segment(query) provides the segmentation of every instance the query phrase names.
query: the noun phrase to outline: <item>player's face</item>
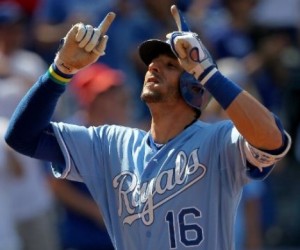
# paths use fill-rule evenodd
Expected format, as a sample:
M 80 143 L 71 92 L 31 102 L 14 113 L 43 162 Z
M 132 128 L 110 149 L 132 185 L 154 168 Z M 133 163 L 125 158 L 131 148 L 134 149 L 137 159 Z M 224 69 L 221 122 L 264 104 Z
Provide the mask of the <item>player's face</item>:
M 149 66 L 145 76 L 143 89 L 141 95 L 141 99 L 147 103 L 164 103 L 177 102 L 181 97 L 179 90 L 179 76 L 183 73 L 183 69 L 178 62 L 177 58 L 171 57 L 167 55 L 160 55 L 153 59 Z

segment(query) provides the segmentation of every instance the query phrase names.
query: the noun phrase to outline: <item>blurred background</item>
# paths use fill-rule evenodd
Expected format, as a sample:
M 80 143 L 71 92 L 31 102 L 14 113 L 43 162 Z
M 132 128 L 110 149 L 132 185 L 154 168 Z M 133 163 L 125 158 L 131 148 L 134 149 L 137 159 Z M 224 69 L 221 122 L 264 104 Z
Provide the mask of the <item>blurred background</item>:
M 28 89 L 47 69 L 53 61 L 60 41 L 75 23 L 80 22 L 97 26 L 108 11 L 114 11 L 117 16 L 108 33 L 109 38 L 106 54 L 97 63 L 98 67 L 92 68 L 73 79 L 69 88 L 57 107 L 54 119 L 75 122 L 87 125 L 95 125 L 115 123 L 148 129 L 150 116 L 147 108 L 140 100 L 140 93 L 146 68 L 140 60 L 137 53 L 138 44 L 147 39 L 154 38 L 165 39 L 166 34 L 176 29 L 175 23 L 170 13 L 170 6 L 175 3 L 184 14 L 193 31 L 198 34 L 216 61 L 220 71 L 251 93 L 282 120 L 293 141 L 292 149 L 286 158 L 280 162 L 269 177 L 263 182 L 254 182 L 246 186 L 243 195 L 238 213 L 236 227 L 236 240 L 237 250 L 293 250 L 300 249 L 300 107 L 300 0 L 166 0 L 160 1 L 144 0 L 0 0 L 0 172 L 0 250 L 91 250 L 112 249 L 99 212 L 84 185 L 70 185 L 60 180 L 53 180 L 47 164 L 21 156 L 7 148 L 3 140 L 3 135 L 14 108 Z M 213 99 L 200 119 L 211 122 L 226 119 L 226 115 Z

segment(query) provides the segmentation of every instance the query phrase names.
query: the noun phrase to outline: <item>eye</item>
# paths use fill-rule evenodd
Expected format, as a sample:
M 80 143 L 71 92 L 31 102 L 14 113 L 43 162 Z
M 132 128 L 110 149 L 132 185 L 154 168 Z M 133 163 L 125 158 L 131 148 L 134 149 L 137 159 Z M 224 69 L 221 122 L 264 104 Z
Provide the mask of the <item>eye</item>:
M 181 68 L 180 65 L 177 60 L 169 60 L 167 61 L 167 65 L 169 68 L 176 69 L 180 69 Z
M 168 62 L 167 65 L 168 67 L 172 68 L 176 68 L 176 65 L 173 63 L 172 62 Z

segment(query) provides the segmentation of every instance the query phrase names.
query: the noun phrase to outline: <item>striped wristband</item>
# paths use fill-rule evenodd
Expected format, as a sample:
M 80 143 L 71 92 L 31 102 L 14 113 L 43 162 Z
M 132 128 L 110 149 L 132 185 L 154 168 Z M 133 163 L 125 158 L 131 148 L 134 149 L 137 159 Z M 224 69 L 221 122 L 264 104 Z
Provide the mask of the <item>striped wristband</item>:
M 243 89 L 233 82 L 227 78 L 222 75 L 219 71 L 217 71 L 208 79 L 204 85 L 204 86 L 212 95 L 216 100 L 221 105 L 224 110 L 226 110 L 232 102 L 243 90 Z
M 48 70 L 48 76 L 55 82 L 59 84 L 65 85 L 65 84 L 69 83 L 74 75 L 72 74 L 66 74 L 62 72 L 58 69 L 54 63 L 52 64 L 51 64 Z

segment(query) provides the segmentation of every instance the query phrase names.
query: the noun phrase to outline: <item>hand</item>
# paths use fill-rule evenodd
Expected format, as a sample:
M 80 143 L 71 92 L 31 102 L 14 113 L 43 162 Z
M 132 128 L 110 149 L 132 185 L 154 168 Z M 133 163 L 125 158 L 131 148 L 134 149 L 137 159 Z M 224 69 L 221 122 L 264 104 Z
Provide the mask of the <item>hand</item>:
M 59 70 L 67 74 L 74 74 L 83 68 L 97 61 L 99 57 L 105 54 L 105 50 L 108 38 L 105 34 L 113 21 L 115 17 L 115 13 L 109 12 L 99 26 L 96 28 L 94 28 L 90 25 L 85 25 L 82 23 L 78 23 L 73 26 L 67 34 L 62 40 L 62 45 L 55 57 L 54 61 Z
M 209 53 L 198 37 L 197 34 L 190 31 L 182 16 L 180 14 L 176 6 L 174 4 L 171 8 L 171 12 L 174 18 L 177 25 L 178 31 L 172 32 L 166 36 L 170 39 L 171 47 L 174 53 L 178 58 L 180 63 L 185 70 L 186 71 L 191 74 L 203 84 L 206 83 L 201 81 L 206 75 L 212 76 L 211 71 L 214 73 L 217 71 L 214 63 Z

